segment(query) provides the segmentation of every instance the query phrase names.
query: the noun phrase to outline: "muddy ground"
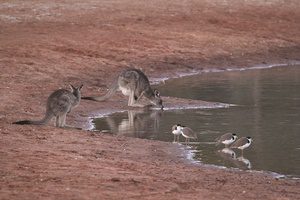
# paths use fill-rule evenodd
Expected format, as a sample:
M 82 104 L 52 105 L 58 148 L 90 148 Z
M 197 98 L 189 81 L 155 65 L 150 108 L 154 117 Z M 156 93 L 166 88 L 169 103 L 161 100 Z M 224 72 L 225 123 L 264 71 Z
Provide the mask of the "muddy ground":
M 115 136 L 87 131 L 55 128 L 52 123 L 47 126 L 27 126 L 11 125 L 14 121 L 24 119 L 39 119 L 44 113 L 46 99 L 51 92 L 59 88 L 67 88 L 70 83 L 75 85 L 84 84 L 83 95 L 103 94 L 119 71 L 127 67 L 134 66 L 143 70 L 151 79 L 175 76 L 179 74 L 208 69 L 221 69 L 252 66 L 257 64 L 286 63 L 300 58 L 300 4 L 298 0 L 243 1 L 239 0 L 175 0 L 171 1 L 115 0 L 109 1 L 87 0 L 83 1 L 75 0 L 71 1 L 55 0 L 51 1 L 39 0 L 11 1 L 0 0 L 0 92 L 0 199 L 243 199 L 300 199 L 300 180 L 282 179 L 278 180 L 266 174 L 243 171 L 215 169 L 188 163 L 183 153 L 176 144 Z M 69 124 L 88 128 L 88 116 L 126 107 L 126 99 L 119 94 L 110 101 L 101 103 L 83 101 L 66 119 Z

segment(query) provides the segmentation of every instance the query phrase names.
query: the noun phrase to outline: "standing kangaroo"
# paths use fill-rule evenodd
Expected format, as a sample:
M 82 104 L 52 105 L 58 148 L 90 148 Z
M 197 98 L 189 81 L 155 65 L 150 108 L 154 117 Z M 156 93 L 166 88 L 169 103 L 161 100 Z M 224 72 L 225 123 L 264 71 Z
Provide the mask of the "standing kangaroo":
M 71 112 L 71 109 L 79 105 L 81 97 L 81 95 L 80 91 L 83 85 L 82 85 L 77 88 L 73 87 L 75 86 L 70 85 L 71 89 L 71 91 L 64 89 L 60 89 L 55 91 L 48 97 L 47 102 L 46 113 L 43 119 L 38 121 L 24 120 L 15 122 L 12 124 L 21 124 L 21 125 L 25 124 L 42 125 L 46 124 L 54 117 L 56 117 L 56 121 L 55 125 L 58 127 L 68 127 L 65 123 L 67 113 Z
M 162 109 L 163 109 L 162 100 L 160 97 L 159 91 L 151 88 L 149 81 L 147 77 L 141 70 L 133 68 L 132 68 L 124 70 L 121 74 L 120 74 L 115 82 L 110 88 L 106 95 L 98 97 L 82 97 L 82 99 L 84 99 L 96 101 L 104 101 L 108 99 L 114 94 L 115 94 L 117 90 L 121 90 L 121 91 L 125 96 L 129 96 L 128 105 L 129 106 L 141 107 L 144 106 L 138 103 L 138 102 L 143 96 L 147 98 L 150 102 L 152 104 L 158 106 Z

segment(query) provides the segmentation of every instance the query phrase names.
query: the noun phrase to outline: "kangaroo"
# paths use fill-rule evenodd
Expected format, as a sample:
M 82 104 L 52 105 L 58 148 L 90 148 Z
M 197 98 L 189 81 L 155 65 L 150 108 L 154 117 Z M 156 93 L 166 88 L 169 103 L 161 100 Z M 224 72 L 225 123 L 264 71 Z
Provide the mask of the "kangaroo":
M 25 120 L 15 122 L 12 124 L 18 124 L 22 125 L 27 124 L 40 125 L 44 125 L 48 123 L 53 117 L 56 117 L 56 121 L 55 123 L 56 127 L 68 127 L 65 123 L 67 113 L 71 112 L 71 109 L 79 105 L 81 97 L 80 89 L 84 86 L 82 85 L 77 88 L 71 85 L 70 84 L 71 90 L 71 91 L 64 89 L 60 89 L 55 91 L 49 96 L 47 100 L 46 113 L 43 119 L 37 121 Z
M 139 107 L 145 106 L 138 103 L 138 102 L 143 96 L 147 98 L 150 102 L 152 104 L 158 106 L 162 109 L 163 109 L 162 100 L 160 97 L 159 91 L 151 88 L 149 81 L 147 77 L 141 70 L 133 68 L 132 68 L 124 70 L 118 77 L 114 84 L 113 83 L 108 92 L 104 96 L 96 97 L 82 97 L 82 99 L 84 99 L 96 101 L 104 101 L 108 99 L 120 89 L 124 96 L 129 96 L 128 102 L 128 106 Z
M 105 118 L 110 130 L 114 133 L 116 133 L 120 135 L 140 138 L 144 138 L 157 137 L 159 133 L 159 126 L 160 121 L 163 111 L 161 110 L 151 110 L 147 111 L 135 110 L 128 110 L 128 118 L 125 118 L 119 123 L 111 117 L 109 117 Z

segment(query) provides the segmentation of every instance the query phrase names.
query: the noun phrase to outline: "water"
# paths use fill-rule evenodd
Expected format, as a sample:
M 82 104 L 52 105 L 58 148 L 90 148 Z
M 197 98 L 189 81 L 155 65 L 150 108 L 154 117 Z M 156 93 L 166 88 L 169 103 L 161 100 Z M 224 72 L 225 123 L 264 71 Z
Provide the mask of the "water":
M 174 141 L 170 130 L 173 124 L 180 123 L 190 127 L 199 134 L 198 141 L 190 145 L 193 150 L 195 159 L 207 164 L 244 169 L 264 170 L 292 176 L 300 177 L 300 78 L 300 65 L 291 67 L 277 67 L 269 69 L 252 70 L 216 73 L 209 73 L 169 80 L 163 85 L 157 86 L 162 95 L 228 103 L 240 105 L 233 107 L 220 109 L 184 110 L 140 112 L 134 111 L 113 114 L 107 117 L 94 120 L 96 129 L 100 130 L 107 129 L 115 133 L 135 137 L 167 141 Z M 251 136 L 254 140 L 253 144 L 245 151 L 242 158 L 239 150 L 231 151 L 227 149 L 222 151 L 222 147 L 217 147 L 212 143 L 215 138 L 227 132 L 235 133 L 239 136 Z

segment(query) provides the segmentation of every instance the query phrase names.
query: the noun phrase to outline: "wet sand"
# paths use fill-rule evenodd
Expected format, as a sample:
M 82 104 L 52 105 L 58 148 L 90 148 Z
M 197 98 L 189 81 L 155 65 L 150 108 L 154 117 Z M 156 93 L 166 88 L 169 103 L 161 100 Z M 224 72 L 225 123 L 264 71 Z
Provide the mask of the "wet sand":
M 75 85 L 84 84 L 83 95 L 104 94 L 112 81 L 122 69 L 132 66 L 140 68 L 153 80 L 214 69 L 239 68 L 263 64 L 284 63 L 300 58 L 299 2 L 295 0 L 285 4 L 280 1 L 271 1 L 264 3 L 259 1 L 243 2 L 237 0 L 223 1 L 154 1 L 150 3 L 146 1 L 72 1 L 72 4 L 64 1 L 30 1 L 21 2 L 3 0 L 0 4 L 0 64 L 1 68 L 0 145 L 0 199 L 198 199 L 300 199 L 299 180 L 277 179 L 267 174 L 233 170 L 227 170 L 196 165 L 188 162 L 181 149 L 175 144 L 131 138 L 119 137 L 83 130 L 61 129 L 53 127 L 53 123 L 46 126 L 20 126 L 10 124 L 16 120 L 41 118 L 44 113 L 46 99 L 51 92 L 59 88 L 67 88 L 70 83 Z M 67 116 L 67 123 L 87 129 L 89 117 L 101 113 L 127 109 L 127 100 L 120 94 L 116 94 L 112 100 L 101 103 L 84 101 Z

